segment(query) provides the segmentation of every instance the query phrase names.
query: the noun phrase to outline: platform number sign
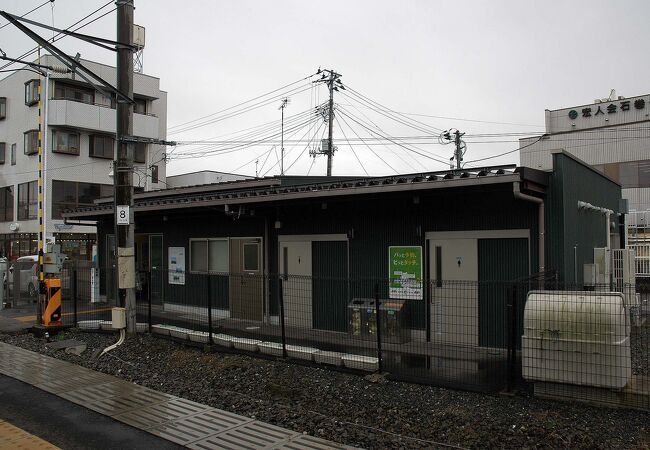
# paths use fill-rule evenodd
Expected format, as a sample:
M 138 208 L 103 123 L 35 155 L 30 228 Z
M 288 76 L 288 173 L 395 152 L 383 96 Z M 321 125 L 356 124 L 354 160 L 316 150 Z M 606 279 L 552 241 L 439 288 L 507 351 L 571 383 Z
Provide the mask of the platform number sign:
M 120 225 L 129 225 L 130 223 L 129 212 L 129 206 L 127 205 L 118 205 L 116 210 L 117 212 L 117 224 Z

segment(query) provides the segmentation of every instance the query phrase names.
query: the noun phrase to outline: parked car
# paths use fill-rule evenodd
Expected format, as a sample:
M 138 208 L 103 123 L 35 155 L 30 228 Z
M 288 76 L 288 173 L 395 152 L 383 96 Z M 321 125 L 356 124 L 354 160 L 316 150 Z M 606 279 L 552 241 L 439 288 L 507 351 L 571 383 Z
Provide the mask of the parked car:
M 21 292 L 27 292 L 30 297 L 36 297 L 38 293 L 38 255 L 27 256 L 19 257 L 15 262 L 10 265 L 6 274 L 5 285 L 9 284 L 15 290 L 14 279 L 15 271 L 19 269 L 19 288 Z

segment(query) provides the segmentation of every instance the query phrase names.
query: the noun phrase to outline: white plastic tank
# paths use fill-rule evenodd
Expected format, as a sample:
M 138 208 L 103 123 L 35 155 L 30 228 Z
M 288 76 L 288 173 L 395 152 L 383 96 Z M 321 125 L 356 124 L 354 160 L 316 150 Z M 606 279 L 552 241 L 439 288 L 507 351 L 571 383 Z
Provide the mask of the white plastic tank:
M 623 294 L 615 292 L 567 291 L 530 291 L 524 313 L 524 334 L 522 338 L 522 365 L 523 377 L 528 380 L 583 385 L 606 388 L 621 389 L 627 384 L 631 376 L 630 330 L 629 315 L 626 310 Z

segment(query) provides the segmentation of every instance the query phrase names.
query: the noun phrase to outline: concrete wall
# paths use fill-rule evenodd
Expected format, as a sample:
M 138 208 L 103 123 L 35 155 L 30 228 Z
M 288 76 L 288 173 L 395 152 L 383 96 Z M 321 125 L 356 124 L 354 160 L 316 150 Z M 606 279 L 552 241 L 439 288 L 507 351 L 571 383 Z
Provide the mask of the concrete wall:
M 50 100 L 48 117 L 49 123 L 47 139 L 42 142 L 46 150 L 47 180 L 46 189 L 47 209 L 51 211 L 52 180 L 66 180 L 106 184 L 113 184 L 113 179 L 109 175 L 112 160 L 89 157 L 89 145 L 90 135 L 97 132 L 115 133 L 116 110 L 110 108 L 110 102 L 97 91 L 94 105 L 66 100 Z M 24 155 L 24 132 L 38 128 L 38 105 L 26 106 L 24 100 L 24 84 L 29 80 L 38 78 L 37 74 L 26 71 L 17 71 L 0 81 L 0 97 L 7 97 L 7 117 L 0 121 L 0 142 L 6 142 L 6 160 L 4 165 L 0 165 L 0 187 L 15 185 L 14 221 L 17 221 L 17 184 L 38 180 L 38 155 Z M 134 93 L 149 98 L 148 114 L 134 114 L 134 136 L 162 139 L 166 139 L 167 103 L 167 93 L 159 90 L 159 78 L 134 73 Z M 149 172 L 143 164 L 136 170 L 135 183 L 150 190 L 165 187 L 166 166 L 164 158 L 165 148 L 159 145 L 148 144 L 146 167 L 155 164 L 159 167 L 159 183 L 152 185 Z M 58 126 L 74 129 L 80 133 L 80 155 L 70 155 L 51 152 L 52 140 L 51 129 Z M 116 82 L 116 71 L 114 67 L 82 60 L 84 65 L 114 86 Z M 38 220 L 20 221 L 20 233 L 38 233 Z M 75 79 L 80 82 L 79 77 L 68 74 L 53 74 L 49 89 L 50 99 L 54 94 L 54 86 L 57 79 Z M 95 227 L 74 226 L 64 232 L 95 233 Z M 55 57 L 47 56 L 41 59 L 43 64 L 63 66 Z M 48 233 L 55 232 L 54 225 L 62 223 L 61 219 L 54 221 L 48 213 Z M 10 165 L 11 144 L 16 144 L 16 166 Z M 1 222 L 0 234 L 9 233 L 9 222 Z

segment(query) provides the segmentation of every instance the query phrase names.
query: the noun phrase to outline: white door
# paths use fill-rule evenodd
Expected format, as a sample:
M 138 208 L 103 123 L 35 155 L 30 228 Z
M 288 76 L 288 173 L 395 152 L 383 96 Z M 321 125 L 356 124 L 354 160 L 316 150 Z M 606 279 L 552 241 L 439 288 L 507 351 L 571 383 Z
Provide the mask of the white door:
M 285 320 L 285 324 L 291 326 L 312 328 L 312 261 L 311 242 L 280 242 L 280 266 L 282 275 L 284 275 L 283 290 Z
M 431 325 L 431 341 L 462 345 L 478 346 L 478 239 L 446 239 L 444 240 L 430 240 L 429 246 L 430 278 L 432 284 Z

